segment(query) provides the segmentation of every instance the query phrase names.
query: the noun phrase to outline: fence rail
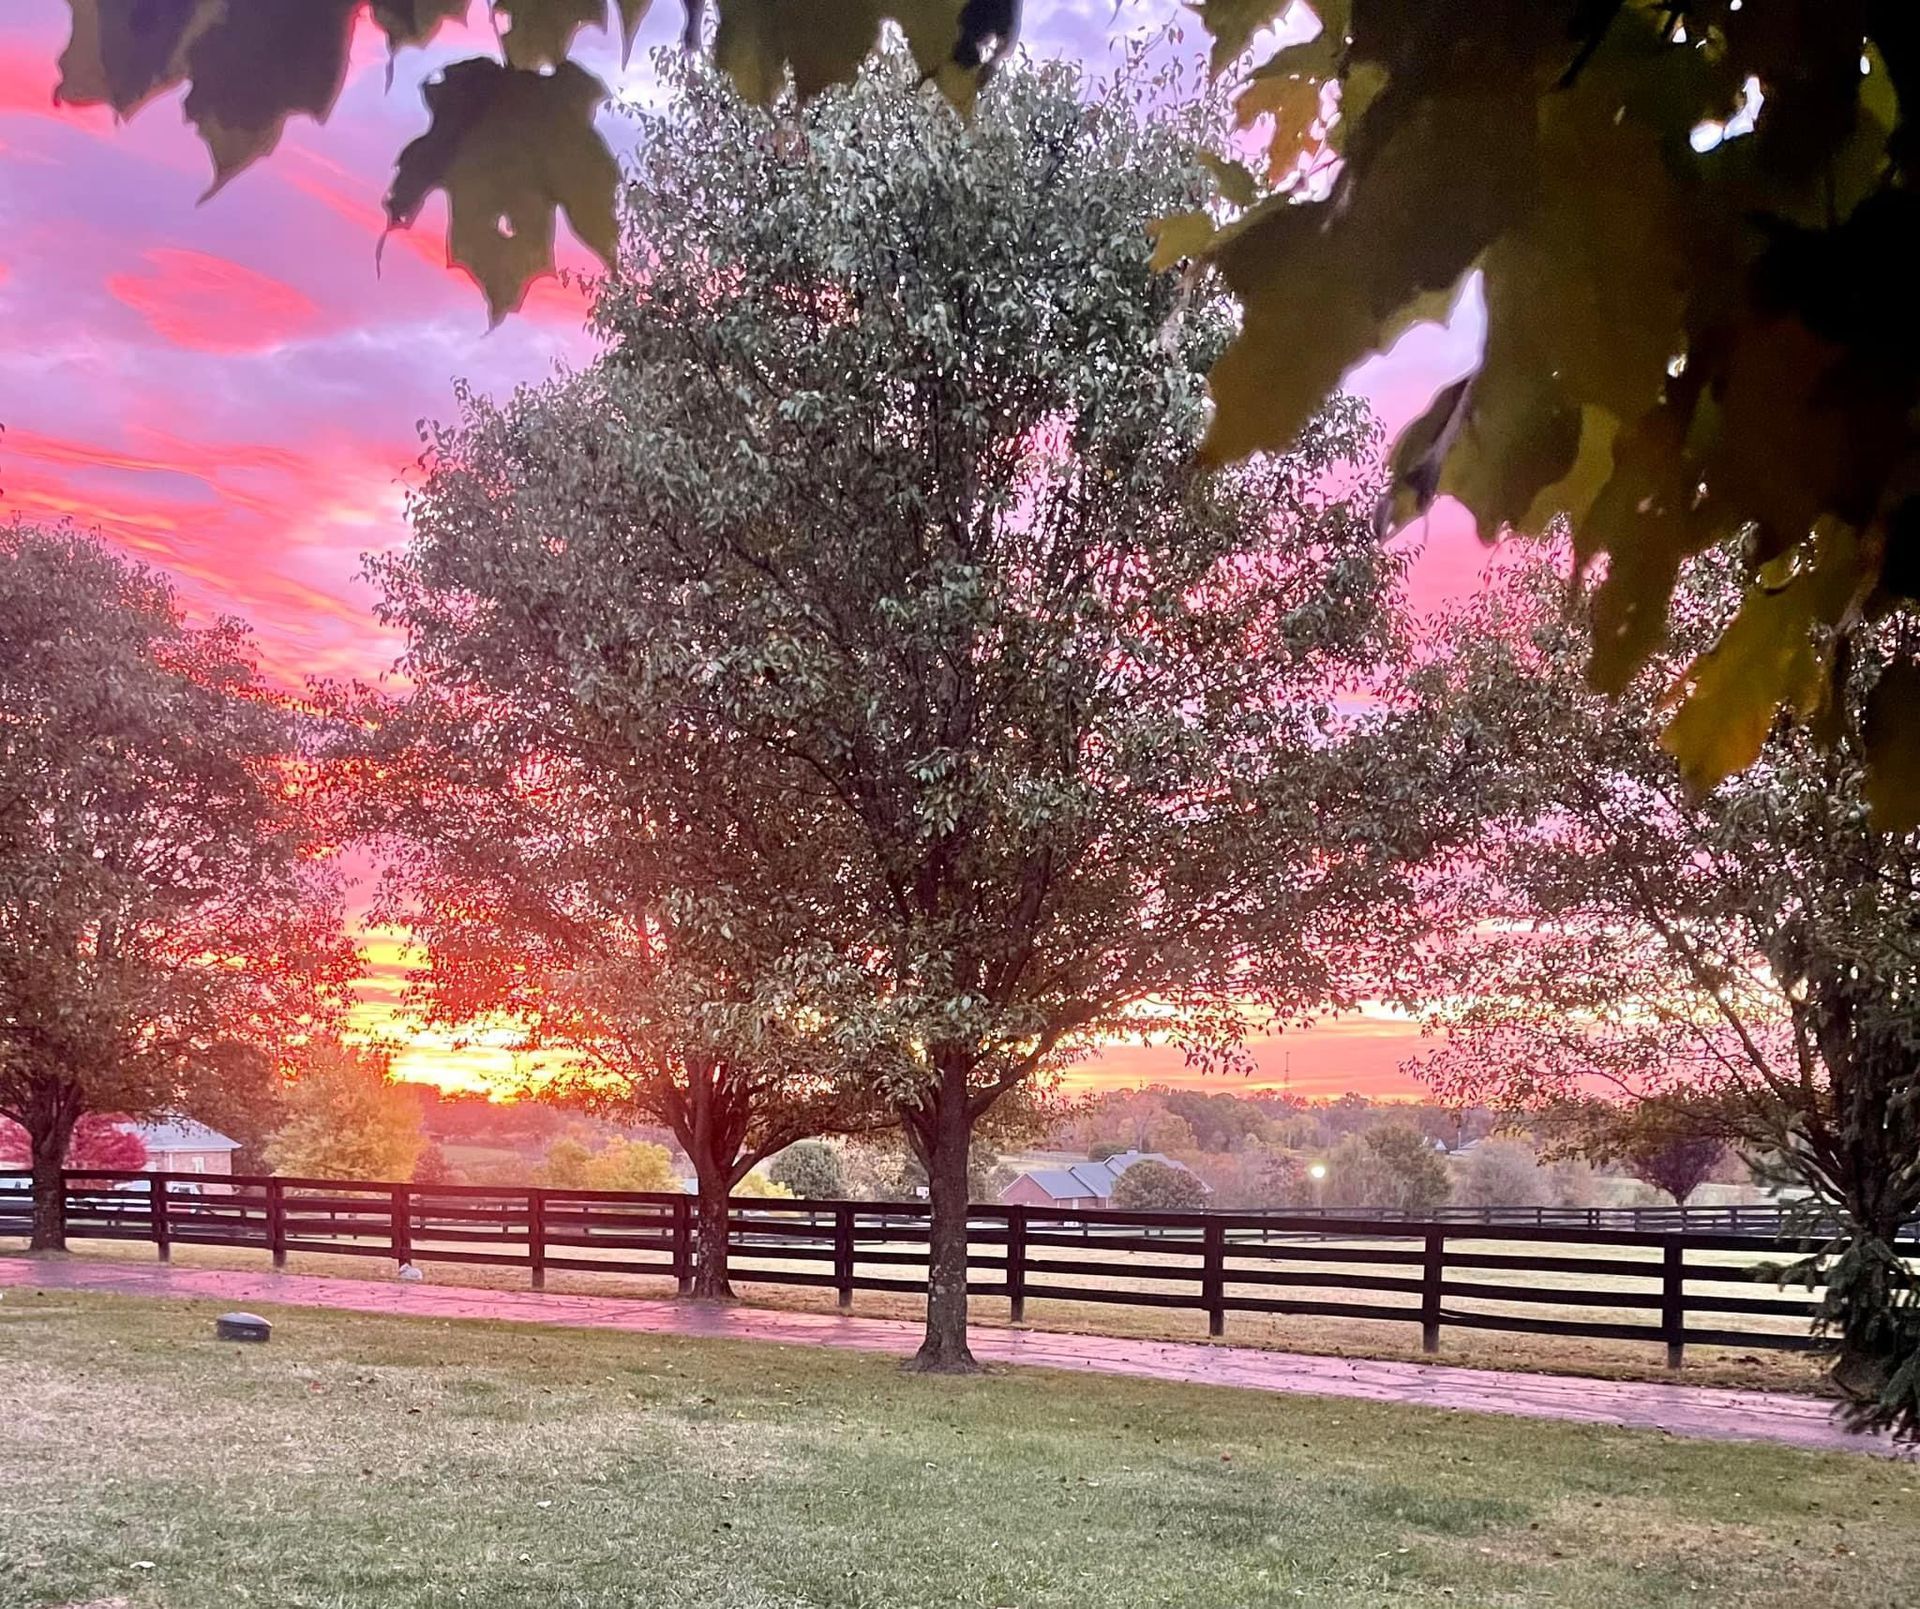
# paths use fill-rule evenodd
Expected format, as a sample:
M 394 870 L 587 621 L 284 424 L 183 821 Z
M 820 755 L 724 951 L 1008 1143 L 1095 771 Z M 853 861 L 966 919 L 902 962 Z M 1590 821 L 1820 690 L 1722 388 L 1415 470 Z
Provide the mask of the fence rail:
M 970 1294 L 1006 1300 L 1017 1322 L 1032 1302 L 1101 1303 L 1199 1311 L 1219 1336 L 1230 1312 L 1416 1324 L 1430 1352 L 1446 1327 L 1658 1343 L 1677 1367 L 1687 1345 L 1796 1348 L 1809 1346 L 1814 1286 L 1783 1293 L 1771 1268 L 1818 1251 L 1822 1242 L 1734 1225 L 1656 1229 L 1526 1215 L 1517 1222 L 1407 1217 L 1389 1212 L 1149 1212 L 977 1204 L 969 1213 Z M 70 1237 L 152 1243 L 164 1261 L 176 1244 L 263 1250 L 279 1268 L 293 1252 L 523 1268 L 537 1290 L 552 1270 L 661 1277 L 690 1290 L 697 1256 L 691 1198 L 676 1194 L 113 1172 L 68 1173 L 63 1184 Z M 729 1253 L 736 1281 L 831 1288 L 847 1306 L 858 1292 L 924 1293 L 928 1210 L 924 1205 L 737 1198 L 731 1203 Z M 27 1175 L 0 1171 L 0 1236 L 27 1233 L 34 1196 Z
M 1292 1207 L 1284 1209 L 1283 1216 L 1381 1221 L 1600 1229 L 1627 1229 L 1658 1233 L 1721 1232 L 1775 1238 L 1801 1229 L 1806 1213 L 1774 1204 L 1729 1204 L 1725 1205 L 1586 1207 L 1452 1205 L 1420 1209 L 1364 1207 Z M 1920 1222 L 1911 1227 L 1920 1232 Z

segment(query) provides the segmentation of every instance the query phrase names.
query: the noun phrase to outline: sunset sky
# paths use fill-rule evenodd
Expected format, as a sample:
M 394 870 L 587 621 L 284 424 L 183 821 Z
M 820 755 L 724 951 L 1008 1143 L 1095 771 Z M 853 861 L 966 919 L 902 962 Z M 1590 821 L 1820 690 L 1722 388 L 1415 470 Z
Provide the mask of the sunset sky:
M 393 154 L 425 125 L 418 84 L 436 65 L 492 43 L 446 30 L 430 50 L 405 53 L 388 88 L 384 40 L 363 26 L 346 90 L 327 125 L 293 121 L 275 154 L 200 206 L 209 163 L 171 96 L 120 128 L 106 110 L 55 108 L 51 98 L 68 19 L 63 0 L 9 0 L 0 24 L 0 512 L 47 520 L 69 517 L 173 575 L 195 614 L 233 613 L 253 624 L 270 673 L 293 687 L 308 677 L 379 678 L 398 647 L 373 621 L 361 560 L 403 539 L 405 490 L 419 478 L 418 421 L 451 415 L 455 379 L 495 393 L 590 357 L 579 290 L 540 286 L 523 313 L 489 334 L 481 299 L 461 274 L 446 269 L 437 202 L 414 232 L 390 239 L 376 273 L 382 199 Z M 1410 1024 L 1366 1012 L 1259 1046 L 1262 1080 L 1314 1094 L 1415 1092 L 1394 1069 L 1418 1044 Z M 1479 318 L 1470 305 L 1446 328 L 1418 329 L 1352 380 L 1395 429 L 1474 360 Z M 408 1040 L 399 1062 L 406 1075 L 460 1083 L 506 1067 L 503 1051 L 455 1050 L 414 1036 L 393 1014 L 405 955 L 398 935 L 370 933 L 358 1026 Z M 1158 27 L 1179 14 L 1175 5 L 1086 0 L 1028 0 L 1026 46 L 1038 56 L 1076 55 L 1098 70 L 1121 25 Z M 1443 504 L 1417 534 L 1416 601 L 1429 604 L 1472 584 L 1485 557 L 1456 508 Z M 617 92 L 644 100 L 652 88 L 646 53 L 676 36 L 680 6 L 655 5 L 629 69 L 603 48 L 583 55 Z M 1189 1081 L 1175 1052 L 1119 1046 L 1075 1072 L 1080 1082 Z M 632 144 L 631 125 L 610 108 L 603 125 L 618 150 Z

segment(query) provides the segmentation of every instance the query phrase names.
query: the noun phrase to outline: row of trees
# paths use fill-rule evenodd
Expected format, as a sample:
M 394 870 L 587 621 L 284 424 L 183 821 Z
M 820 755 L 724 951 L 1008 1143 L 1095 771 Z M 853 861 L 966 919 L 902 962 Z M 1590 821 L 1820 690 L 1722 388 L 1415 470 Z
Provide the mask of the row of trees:
M 1371 1197 L 1353 1194 L 1352 1179 L 1368 1180 L 1366 1171 L 1345 1169 L 1326 1189 L 1316 1190 L 1307 1170 L 1315 1159 L 1325 1164 L 1336 1147 L 1359 1155 L 1348 1142 L 1388 1127 L 1414 1130 L 1431 1150 L 1507 1158 L 1498 1168 L 1477 1160 L 1470 1179 L 1457 1181 L 1456 1198 L 1488 1205 L 1593 1205 L 1595 1169 L 1641 1182 L 1683 1204 L 1710 1178 L 1747 1182 L 1752 1172 L 1728 1139 L 1725 1115 L 1696 1089 L 1685 1099 L 1609 1101 L 1583 1094 L 1528 1109 L 1399 1099 L 1374 1100 L 1356 1093 L 1316 1101 L 1269 1089 L 1252 1094 L 1150 1086 L 1104 1091 L 1073 1104 L 1047 1140 L 1097 1160 L 1126 1148 L 1168 1153 L 1194 1170 L 1210 1186 L 1214 1205 L 1256 1207 L 1299 1205 L 1322 1199 L 1344 1205 L 1365 1205 Z
M 182 1101 L 229 1044 L 298 1036 L 342 977 L 328 827 L 380 844 L 392 865 L 379 914 L 411 928 L 423 954 L 411 1000 L 427 1021 L 512 1020 L 566 1096 L 669 1128 L 698 1175 L 703 1293 L 726 1291 L 724 1196 L 762 1161 L 810 1135 L 897 1127 L 926 1179 L 934 1219 L 924 1368 L 966 1368 L 965 1211 L 980 1133 L 1102 1039 L 1151 1032 L 1216 1070 L 1239 1064 L 1245 1038 L 1373 994 L 1426 1004 L 1441 1041 L 1427 1073 L 1451 1101 L 1561 1108 L 1608 1080 L 1623 1096 L 1698 1103 L 1840 1215 L 1829 1303 L 1848 1383 L 1881 1413 L 1920 1413 L 1920 1301 L 1892 1240 L 1920 1200 L 1913 1010 L 1916 841 L 1870 828 L 1862 800 L 1863 716 L 1902 627 L 1856 635 L 1831 731 L 1772 735 L 1757 766 L 1702 800 L 1652 740 L 1671 663 L 1609 703 L 1585 691 L 1586 608 L 1544 564 L 1519 565 L 1434 635 L 1411 634 L 1397 592 L 1402 561 L 1374 539 L 1378 432 L 1354 404 L 1332 406 L 1285 452 L 1206 469 L 1204 373 L 1237 321 L 1217 280 L 1152 270 L 1145 224 L 1206 199 L 1198 126 L 1142 110 L 1148 87 L 1121 79 L 1092 102 L 1068 71 L 1013 72 L 962 131 L 891 60 L 776 129 L 695 63 L 681 64 L 628 187 L 623 262 L 596 295 L 597 362 L 501 404 L 463 393 L 461 422 L 436 434 L 407 549 L 376 564 L 384 617 L 407 635 L 404 695 L 339 695 L 324 754 L 301 709 L 263 688 L 233 628 L 191 631 L 154 580 L 70 538 L 15 531 L 4 646 L 8 735 L 0 920 L 10 924 L 0 1107 L 33 1135 L 36 1169 L 56 1168 L 80 1112 Z M 1690 571 L 1680 627 L 1710 641 L 1735 605 L 1734 567 L 1708 559 Z M 1354 1138 L 1356 1171 L 1422 1138 L 1388 1126 Z M 1789 635 L 1753 652 L 1813 652 Z

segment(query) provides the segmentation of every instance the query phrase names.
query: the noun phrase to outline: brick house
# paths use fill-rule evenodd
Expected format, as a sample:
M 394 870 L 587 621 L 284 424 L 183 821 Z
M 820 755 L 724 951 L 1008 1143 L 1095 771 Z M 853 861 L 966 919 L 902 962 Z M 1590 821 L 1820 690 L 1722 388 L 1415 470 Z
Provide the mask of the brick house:
M 1136 1162 L 1151 1161 L 1190 1173 L 1185 1164 L 1162 1154 L 1129 1150 L 1100 1161 L 1075 1162 L 1056 1168 L 1035 1168 L 1019 1174 L 1000 1194 L 1001 1203 L 1080 1210 L 1108 1208 L 1119 1177 Z
M 231 1175 L 233 1154 L 241 1143 L 189 1118 L 139 1123 L 131 1126 L 148 1148 L 146 1171 L 221 1176 Z

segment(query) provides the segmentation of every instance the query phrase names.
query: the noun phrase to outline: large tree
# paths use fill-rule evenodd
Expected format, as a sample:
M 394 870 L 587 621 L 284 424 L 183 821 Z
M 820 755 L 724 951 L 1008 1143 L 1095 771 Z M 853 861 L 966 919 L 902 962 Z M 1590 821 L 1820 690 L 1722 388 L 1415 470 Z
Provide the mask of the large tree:
M 1204 1057 L 1227 1057 L 1248 1025 L 1353 996 L 1386 837 L 1410 818 L 1397 779 L 1364 766 L 1338 697 L 1395 650 L 1397 562 L 1371 536 L 1373 427 L 1350 403 L 1315 421 L 1292 452 L 1212 475 L 1198 468 L 1206 364 L 1231 329 L 1231 307 L 1204 277 L 1182 284 L 1149 267 L 1145 222 L 1204 193 L 1190 128 L 1142 119 L 1143 80 L 1088 87 L 1068 70 L 1006 73 L 969 127 L 913 90 L 912 67 L 892 59 L 788 126 L 742 104 L 708 71 L 684 66 L 666 111 L 648 120 L 629 196 L 626 254 L 594 317 L 611 350 L 587 372 L 499 407 L 471 398 L 463 426 L 441 435 L 408 560 L 499 653 L 550 664 L 633 756 L 624 777 L 648 818 L 711 814 L 716 794 L 810 813 L 803 856 L 775 844 L 860 969 L 878 1078 L 927 1171 L 933 1214 L 926 1367 L 965 1367 L 967 1162 L 974 1126 L 1002 1099 L 1099 1037 L 1151 1026 Z
M 16 524 L 0 529 L 0 1112 L 28 1131 L 36 1197 L 33 1247 L 52 1250 L 65 1244 L 59 1174 L 78 1120 L 91 1111 L 146 1116 L 189 1111 L 224 1084 L 268 1075 L 230 1056 L 235 1039 L 287 1049 L 330 1012 L 353 966 L 327 861 L 328 832 L 303 766 L 311 737 L 303 717 L 260 678 L 246 631 L 233 621 L 191 628 L 166 580 L 79 534 Z
M 1172 1210 L 1197 1210 L 1207 1206 L 1208 1194 L 1205 1184 L 1192 1170 L 1155 1160 L 1142 1160 L 1131 1165 L 1123 1172 L 1116 1183 L 1112 1198 L 1115 1207 L 1127 1210 L 1157 1211 Z
M 396 703 L 368 702 L 350 766 L 364 823 L 389 856 L 378 915 L 407 929 L 422 958 L 409 983 L 409 1005 L 423 1020 L 463 1033 L 482 1025 L 515 1029 L 530 1072 L 521 1094 L 668 1127 L 694 1165 L 698 1199 L 694 1294 L 729 1296 L 729 1196 L 764 1158 L 808 1136 L 869 1129 L 883 1110 L 871 1091 L 872 1046 L 834 1001 L 863 971 L 846 953 L 856 933 L 832 897 L 831 839 L 818 834 L 819 802 L 804 793 L 756 788 L 750 770 L 693 733 L 673 757 L 673 786 L 636 782 L 637 769 L 662 757 L 656 744 L 639 751 L 576 690 L 563 643 L 496 630 L 424 546 L 381 566 L 387 616 L 408 630 L 410 692 Z M 449 509 L 437 490 L 427 509 Z
M 1844 705 L 1821 741 L 1792 726 L 1775 730 L 1755 767 L 1696 800 L 1656 738 L 1673 665 L 1651 667 L 1616 702 L 1589 693 L 1579 673 L 1590 627 L 1584 594 L 1568 612 L 1564 585 L 1545 562 L 1518 568 L 1449 623 L 1422 682 L 1452 739 L 1457 797 L 1478 799 L 1487 823 L 1474 851 L 1452 857 L 1426 894 L 1440 936 L 1421 951 L 1444 1043 L 1426 1073 L 1449 1097 L 1548 1105 L 1601 1093 L 1630 1103 L 1650 1098 L 1754 1152 L 1777 1156 L 1822 1223 L 1833 1226 L 1824 1314 L 1840 1345 L 1838 1376 L 1864 1407 L 1915 1423 L 1920 1403 L 1920 1288 L 1893 1245 L 1920 1205 L 1920 837 L 1876 831 L 1863 798 L 1862 713 L 1910 645 L 1889 622 L 1850 658 Z M 1738 598 L 1728 565 L 1702 564 L 1679 595 L 1681 646 L 1712 637 Z
M 1445 1204 L 1451 1193 L 1451 1179 L 1442 1155 L 1429 1140 L 1410 1124 L 1394 1121 L 1370 1129 L 1363 1135 L 1348 1135 L 1329 1153 L 1324 1197 L 1329 1204 L 1350 1207 L 1382 1207 L 1414 1212 Z

